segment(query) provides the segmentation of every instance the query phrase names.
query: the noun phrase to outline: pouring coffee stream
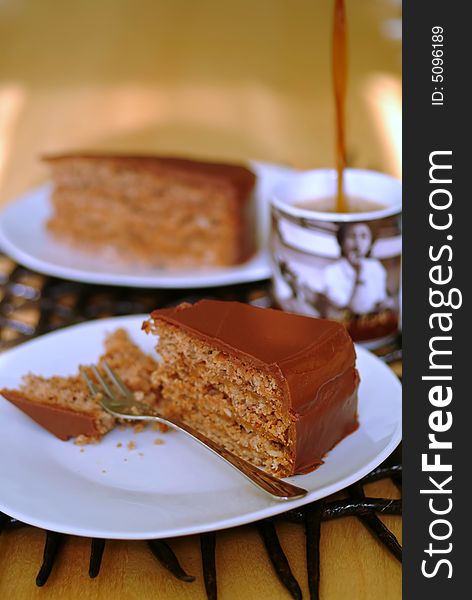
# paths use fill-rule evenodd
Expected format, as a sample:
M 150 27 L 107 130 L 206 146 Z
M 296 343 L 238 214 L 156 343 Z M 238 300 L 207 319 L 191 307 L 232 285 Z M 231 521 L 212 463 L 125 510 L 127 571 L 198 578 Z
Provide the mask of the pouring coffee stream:
M 346 32 L 346 20 L 344 0 L 335 0 L 334 13 L 333 36 L 333 75 L 336 121 L 336 159 L 337 181 L 336 212 L 341 213 L 348 212 L 344 191 L 343 179 L 346 162 L 345 131 L 345 99 L 346 93 L 347 71 Z

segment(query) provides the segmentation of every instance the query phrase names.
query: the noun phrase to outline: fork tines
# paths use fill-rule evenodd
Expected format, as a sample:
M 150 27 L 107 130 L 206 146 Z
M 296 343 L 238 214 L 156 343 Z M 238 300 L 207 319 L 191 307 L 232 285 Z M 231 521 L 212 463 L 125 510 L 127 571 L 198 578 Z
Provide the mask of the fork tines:
M 134 397 L 130 390 L 126 386 L 117 374 L 110 367 L 106 361 L 102 361 L 101 365 L 109 381 L 102 375 L 97 367 L 93 364 L 90 368 L 98 384 L 93 381 L 83 366 L 80 368 L 80 372 L 90 391 L 94 395 L 103 394 L 115 401 L 119 401 L 119 395 L 130 401 L 134 401 Z

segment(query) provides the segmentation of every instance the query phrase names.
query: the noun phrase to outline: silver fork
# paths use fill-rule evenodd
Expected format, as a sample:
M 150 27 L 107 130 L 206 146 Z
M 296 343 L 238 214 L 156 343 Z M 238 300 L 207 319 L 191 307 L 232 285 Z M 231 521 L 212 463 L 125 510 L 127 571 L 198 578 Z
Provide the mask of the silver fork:
M 133 393 L 129 390 L 116 373 L 114 373 L 107 363 L 103 361 L 102 366 L 108 378 L 108 381 L 103 377 L 95 366 L 90 367 L 99 385 L 95 384 L 82 367 L 80 372 L 90 391 L 95 396 L 100 395 L 101 406 L 108 412 L 116 417 L 136 420 L 157 421 L 185 433 L 224 460 L 243 475 L 256 486 L 277 500 L 291 500 L 303 497 L 308 491 L 277 478 L 259 469 L 225 449 L 219 446 L 207 437 L 190 426 L 172 418 L 164 417 L 151 407 L 135 399 Z

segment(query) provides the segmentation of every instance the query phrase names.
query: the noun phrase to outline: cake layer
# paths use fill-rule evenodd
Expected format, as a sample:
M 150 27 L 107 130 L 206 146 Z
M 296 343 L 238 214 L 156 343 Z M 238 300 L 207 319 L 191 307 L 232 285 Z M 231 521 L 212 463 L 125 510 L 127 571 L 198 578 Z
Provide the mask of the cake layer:
M 105 250 L 106 256 L 130 263 L 149 264 L 160 267 L 184 267 L 228 265 L 246 261 L 255 249 L 255 236 L 252 211 L 251 193 L 255 183 L 255 175 L 243 166 L 161 157 L 78 155 L 65 155 L 45 158 L 51 168 L 55 187 L 52 198 L 54 212 L 48 223 L 49 231 L 59 239 L 88 251 Z
M 170 396 L 179 398 L 179 406 L 186 405 L 180 413 L 192 412 L 197 396 L 202 398 L 205 410 L 231 418 L 247 428 L 265 428 L 268 436 L 276 441 L 288 443 L 287 431 L 290 424 L 283 406 L 282 392 L 273 378 L 222 352 L 216 351 L 214 347 L 169 324 L 164 329 L 160 326 L 159 333 L 160 338 L 159 351 L 162 359 L 152 377 L 154 385 L 164 387 L 168 393 L 163 395 L 160 405 L 160 410 L 165 410 L 168 405 L 175 410 L 175 401 L 166 401 Z M 269 396 L 270 404 L 266 403 Z
M 263 309 L 240 303 L 204 300 L 194 305 L 182 305 L 176 308 L 155 310 L 144 327 L 161 336 L 157 348 L 164 360 L 164 366 L 160 365 L 156 377 L 165 372 L 169 379 L 169 388 L 163 388 L 163 402 L 176 407 L 182 402 L 172 391 L 171 380 L 179 377 L 172 364 L 180 354 L 174 331 L 182 331 L 213 349 L 215 363 L 234 364 L 242 366 L 247 372 L 246 380 L 238 382 L 261 395 L 267 415 L 274 414 L 274 398 L 279 397 L 282 412 L 281 421 L 287 423 L 285 449 L 290 455 L 290 471 L 284 475 L 307 472 L 321 463 L 324 455 L 339 441 L 357 428 L 357 392 L 359 378 L 355 365 L 355 353 L 352 341 L 344 327 L 337 322 L 310 318 L 270 309 Z M 193 378 L 210 383 L 218 368 L 211 364 L 211 357 L 206 365 L 199 354 L 186 354 L 187 366 L 194 369 Z M 238 384 L 231 367 L 224 366 L 227 376 Z M 259 385 L 263 378 L 274 382 L 272 388 Z M 192 344 L 180 342 L 183 354 Z M 247 412 L 254 414 L 254 408 L 247 402 Z M 232 413 L 233 422 L 238 423 L 237 415 Z M 270 426 L 267 422 L 267 440 Z M 263 423 L 257 432 L 263 431 Z M 191 413 L 187 418 L 191 424 Z
M 53 192 L 52 201 L 55 211 L 47 225 L 57 238 L 69 240 L 80 248 L 86 243 L 88 248 L 98 250 L 106 245 L 113 250 L 117 260 L 126 252 L 126 262 L 149 263 L 159 266 L 191 266 L 195 264 L 231 264 L 239 261 L 239 226 L 235 213 L 228 210 L 227 201 L 224 196 L 216 194 L 211 190 L 200 190 L 198 197 L 190 203 L 183 190 L 182 197 L 176 196 L 175 190 L 166 192 L 166 196 L 155 202 L 153 197 L 148 195 L 140 197 L 139 202 L 128 202 L 117 196 L 111 197 L 107 190 L 89 189 L 85 197 L 83 190 L 58 188 Z M 215 232 L 210 236 L 209 231 Z
M 281 394 L 276 382 L 268 375 L 217 350 L 206 342 L 198 339 L 172 325 L 160 323 L 159 328 L 159 351 L 162 359 L 152 377 L 154 385 L 160 386 L 161 399 L 158 410 L 163 414 L 178 419 L 199 430 L 212 440 L 255 464 L 282 476 L 292 471 L 292 458 L 291 417 L 283 409 Z

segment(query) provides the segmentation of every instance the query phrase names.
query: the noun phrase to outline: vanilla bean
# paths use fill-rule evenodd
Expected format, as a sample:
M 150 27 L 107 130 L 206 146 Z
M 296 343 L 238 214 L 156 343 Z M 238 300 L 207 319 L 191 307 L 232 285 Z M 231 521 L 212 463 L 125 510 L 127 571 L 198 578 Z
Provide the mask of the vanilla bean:
M 325 504 L 323 514 L 323 520 L 330 520 L 341 517 L 350 516 L 359 516 L 368 515 L 377 512 L 382 514 L 395 515 L 402 515 L 402 501 L 382 498 L 364 498 L 359 500 L 352 500 L 348 499 Z
M 395 536 L 382 522 L 375 514 L 371 513 L 372 514 L 360 515 L 358 517 L 367 529 L 384 544 L 384 545 L 401 563 L 402 559 L 402 548 Z M 365 495 L 361 484 L 357 483 L 350 486 L 347 490 L 352 497 L 364 499 Z
M 395 474 L 391 476 L 391 478 L 393 482 L 396 486 L 400 493 L 402 492 L 402 478 L 400 474 Z
M 401 478 L 402 472 L 402 464 L 396 464 L 391 466 L 387 466 L 381 465 L 375 469 L 361 480 L 362 484 L 370 483 L 376 481 L 389 477 L 400 476 Z
M 263 520 L 256 523 L 256 526 L 263 541 L 269 557 L 279 579 L 295 600 L 301 600 L 302 594 L 300 587 L 291 570 L 286 556 L 282 548 L 273 522 L 268 520 Z
M 0 513 L 0 534 L 7 525 L 10 521 L 10 517 L 7 515 L 1 512 Z
M 402 548 L 394 534 L 374 515 L 366 515 L 358 517 L 366 527 L 368 529 L 380 540 L 399 562 L 402 562 Z
M 91 542 L 91 550 L 89 566 L 89 576 L 94 579 L 99 573 L 101 565 L 103 553 L 104 551 L 106 540 L 99 538 L 93 538 Z
M 397 447 L 392 453 L 384 462 L 382 466 L 392 467 L 394 465 L 398 465 L 402 463 L 402 444 L 400 443 Z M 401 493 L 402 491 L 402 477 L 401 473 L 392 473 L 390 476 L 393 482 L 396 486 Z
M 380 498 L 366 498 L 359 500 L 345 499 L 324 503 L 321 517 L 323 521 L 344 517 L 353 516 L 357 516 L 377 512 L 390 515 L 401 515 L 402 511 L 402 501 Z M 301 509 L 294 509 L 281 515 L 281 517 L 292 522 L 300 523 L 304 523 L 304 511 Z
M 43 586 L 47 581 L 52 570 L 56 558 L 66 536 L 60 533 L 50 531 L 46 531 L 46 539 L 43 556 L 43 562 L 36 578 L 36 585 L 39 587 Z
M 30 526 L 25 523 L 16 519 L 11 517 L 7 517 L 7 520 L 3 527 L 4 530 L 14 530 Z M 0 526 L 0 534 L 1 532 L 2 526 Z
M 187 574 L 181 566 L 175 554 L 167 543 L 163 540 L 148 540 L 148 545 L 153 554 L 164 567 L 173 575 L 178 579 L 185 582 L 194 582 L 195 577 Z
M 402 463 L 402 443 L 400 443 L 389 456 L 385 460 L 383 464 L 385 465 L 400 464 Z
M 320 562 L 320 530 L 322 511 L 322 502 L 318 501 L 307 506 L 304 511 L 305 517 L 306 553 L 308 580 L 308 587 L 311 600 L 319 600 Z
M 208 600 L 217 600 L 217 594 L 216 563 L 216 534 L 212 532 L 200 534 L 200 540 L 202 561 L 203 575 L 205 588 Z

